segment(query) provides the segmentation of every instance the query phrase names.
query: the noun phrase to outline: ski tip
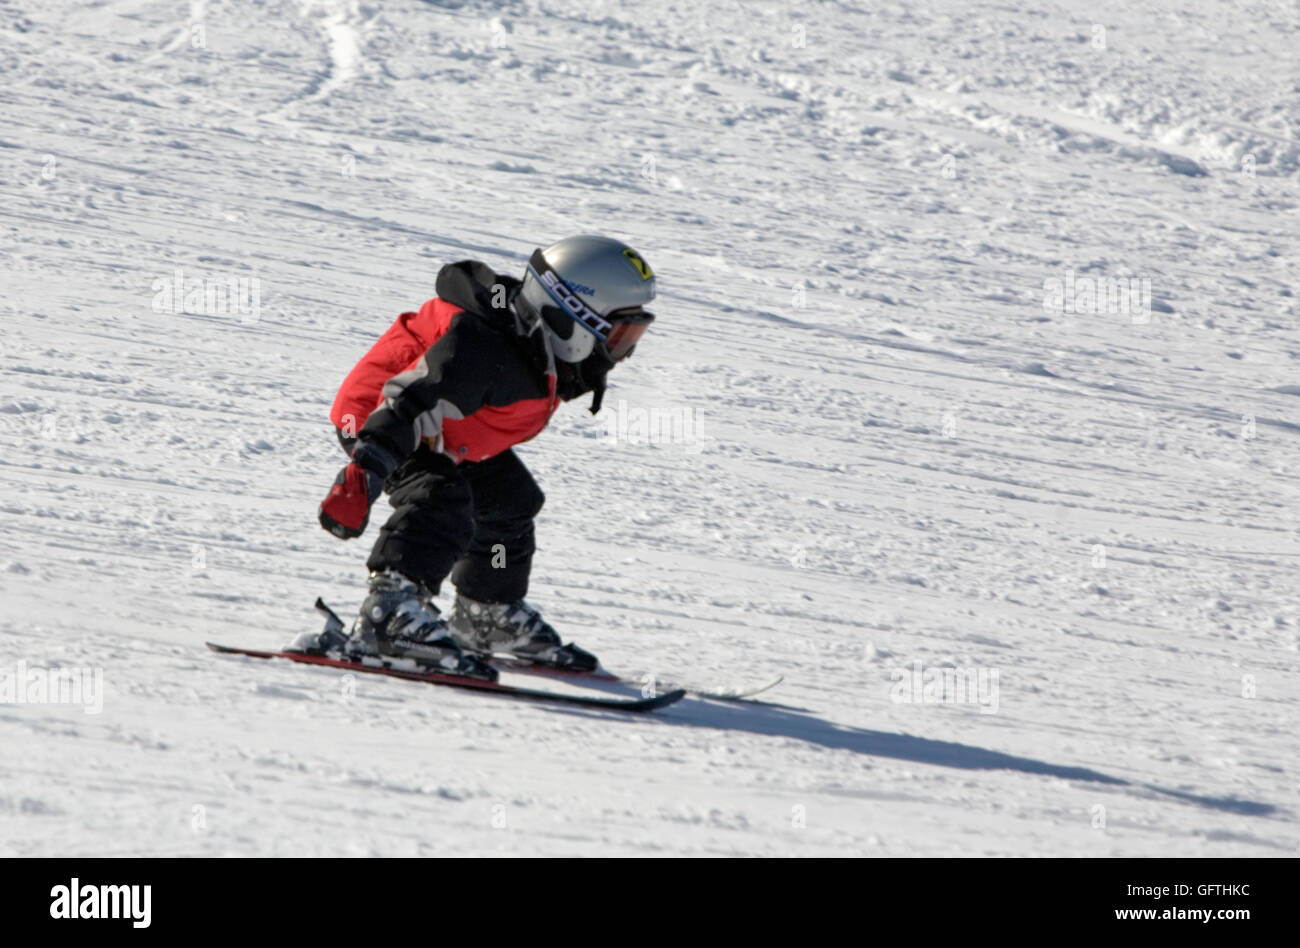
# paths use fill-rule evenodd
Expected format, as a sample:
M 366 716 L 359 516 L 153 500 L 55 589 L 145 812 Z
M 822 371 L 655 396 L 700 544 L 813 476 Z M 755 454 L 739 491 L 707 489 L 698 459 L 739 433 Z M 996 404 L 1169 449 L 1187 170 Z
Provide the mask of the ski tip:
M 206 641 L 206 646 L 213 651 L 221 654 L 243 656 L 262 659 L 276 657 L 283 653 L 223 645 Z
M 704 689 L 697 693 L 701 697 L 715 700 L 741 702 L 746 701 L 766 692 L 780 684 L 785 680 L 783 675 L 756 685 L 748 686 L 723 687 L 715 689 Z

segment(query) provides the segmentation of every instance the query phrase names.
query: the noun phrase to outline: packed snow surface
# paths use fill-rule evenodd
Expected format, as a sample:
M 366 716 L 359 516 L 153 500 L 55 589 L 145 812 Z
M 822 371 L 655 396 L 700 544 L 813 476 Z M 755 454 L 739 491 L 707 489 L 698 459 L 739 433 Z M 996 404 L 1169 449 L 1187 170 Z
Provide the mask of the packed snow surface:
M 1297 9 L 1293 3 L 983 3 L 232 0 L 0 1 L 0 855 L 1294 855 L 1298 849 L 1300 342 L 1293 283 L 1300 266 Z M 315 511 L 343 460 L 326 415 L 338 383 L 392 318 L 430 298 L 439 266 L 470 257 L 517 275 L 533 247 L 576 232 L 609 232 L 634 244 L 659 274 L 658 320 L 593 418 L 575 401 L 522 454 L 548 495 L 530 601 L 614 671 L 708 685 L 786 678 L 757 703 L 687 700 L 650 717 L 584 711 L 206 652 L 206 639 L 270 649 L 317 625 L 315 596 L 352 611 L 364 593 L 367 539 L 343 544 L 319 529 Z

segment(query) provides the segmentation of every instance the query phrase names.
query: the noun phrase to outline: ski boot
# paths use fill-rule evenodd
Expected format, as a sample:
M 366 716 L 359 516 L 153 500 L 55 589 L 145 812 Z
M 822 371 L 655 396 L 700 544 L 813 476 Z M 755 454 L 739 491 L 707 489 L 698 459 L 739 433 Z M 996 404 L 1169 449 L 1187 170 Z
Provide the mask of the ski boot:
M 511 603 L 484 603 L 458 593 L 449 625 L 452 634 L 461 648 L 482 654 L 506 653 L 529 662 L 572 671 L 594 671 L 598 666 L 597 658 L 574 644 L 562 644 L 560 637 L 535 608 L 522 600 Z
M 452 636 L 446 620 L 441 617 L 427 590 L 394 570 L 371 575 L 369 593 L 342 647 L 343 654 L 352 659 L 370 657 L 411 659 L 432 671 L 495 682 L 498 677 L 497 671 L 477 656 L 463 652 Z M 337 636 L 340 630 L 331 631 L 331 624 L 328 620 L 322 637 Z

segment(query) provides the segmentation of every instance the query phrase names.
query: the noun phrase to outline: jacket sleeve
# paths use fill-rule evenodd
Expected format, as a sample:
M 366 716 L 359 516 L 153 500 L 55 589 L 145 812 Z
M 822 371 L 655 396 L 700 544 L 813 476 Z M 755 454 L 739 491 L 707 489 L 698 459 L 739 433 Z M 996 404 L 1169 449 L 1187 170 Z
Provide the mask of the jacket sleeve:
M 354 440 L 372 412 L 380 405 L 382 388 L 387 380 L 411 364 L 425 348 L 407 325 L 417 314 L 413 312 L 402 313 L 351 371 L 339 390 L 330 412 L 331 422 L 350 440 Z
M 437 450 L 442 450 L 442 421 L 467 417 L 485 404 L 492 382 L 504 369 L 499 340 L 470 315 L 462 313 L 454 317 L 447 332 L 423 355 L 414 368 L 389 379 L 382 389 L 383 404 L 371 414 L 359 434 L 354 461 L 386 477 L 425 441 Z

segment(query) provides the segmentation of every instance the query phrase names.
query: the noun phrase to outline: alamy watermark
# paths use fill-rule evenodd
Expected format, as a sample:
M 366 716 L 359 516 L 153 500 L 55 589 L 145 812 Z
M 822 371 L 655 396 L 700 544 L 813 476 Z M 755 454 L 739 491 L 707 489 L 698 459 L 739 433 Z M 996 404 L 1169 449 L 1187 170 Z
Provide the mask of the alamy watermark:
M 52 919 L 129 919 L 135 929 L 148 928 L 151 923 L 151 906 L 152 886 L 148 884 L 116 885 L 83 884 L 78 877 L 72 877 L 68 885 L 57 885 L 50 889 L 51 902 L 49 913 Z
M 1050 277 L 1043 281 L 1043 308 L 1045 312 L 1056 314 L 1127 316 L 1134 325 L 1150 323 L 1152 307 L 1152 280 L 1147 277 L 1116 278 L 1112 277 L 1094 277 L 1077 275 L 1073 269 L 1066 269 L 1064 278 Z
M 891 688 L 890 697 L 892 702 L 898 704 L 967 704 L 978 705 L 982 714 L 995 714 L 998 709 L 999 697 L 998 670 L 984 667 L 924 667 L 920 661 L 914 661 L 911 671 L 895 667 L 889 675 L 895 683 Z
M 629 405 L 626 400 L 619 400 L 606 418 L 606 441 L 615 444 L 647 444 L 680 446 L 685 452 L 694 454 L 702 452 L 705 440 L 698 410 L 691 406 L 642 407 Z
M 153 292 L 152 311 L 161 314 L 185 314 L 238 318 L 241 323 L 252 324 L 259 322 L 261 293 L 260 278 L 248 277 L 187 278 L 181 268 L 176 268 L 170 278 L 158 278 L 150 285 Z
M 63 704 L 82 705 L 86 714 L 97 714 L 103 711 L 103 669 L 80 667 L 43 668 L 38 666 L 29 666 L 21 660 L 11 667 L 0 666 L 0 705 L 41 704 Z

